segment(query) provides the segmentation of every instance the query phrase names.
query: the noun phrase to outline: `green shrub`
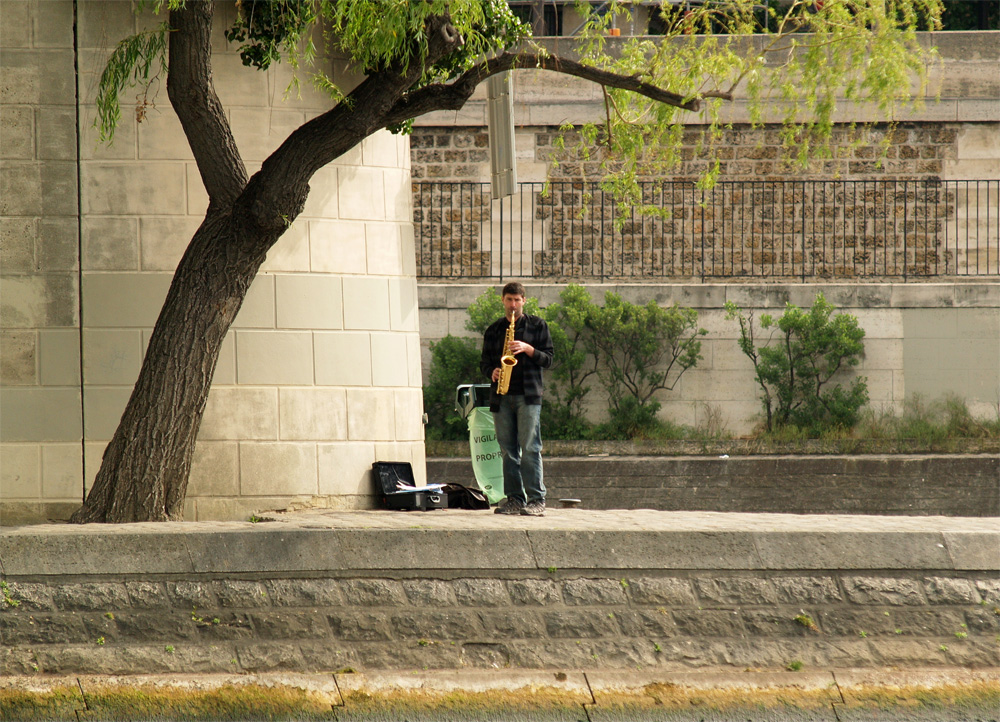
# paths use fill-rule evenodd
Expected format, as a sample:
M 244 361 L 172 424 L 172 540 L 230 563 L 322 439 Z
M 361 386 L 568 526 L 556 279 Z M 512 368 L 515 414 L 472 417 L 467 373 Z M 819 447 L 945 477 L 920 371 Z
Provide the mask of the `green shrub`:
M 585 383 L 597 370 L 597 358 L 587 353 L 588 324 L 597 307 L 592 301 L 589 293 L 582 286 L 570 284 L 560 292 L 560 301 L 543 309 L 542 314 L 549 326 L 553 341 L 555 361 L 546 381 L 546 399 L 542 412 L 543 430 L 552 439 L 575 439 L 588 438 L 593 425 L 584 417 L 583 401 L 591 388 Z
M 423 388 L 424 410 L 427 415 L 426 438 L 430 440 L 459 440 L 468 438 L 467 422 L 459 416 L 454 407 L 456 389 L 457 385 L 479 382 L 481 374 L 479 367 L 481 351 L 475 339 L 449 335 L 430 345 L 432 358 L 427 383 Z
M 613 293 L 606 294 L 604 308 L 594 304 L 585 288 L 572 283 L 561 291 L 559 301 L 541 310 L 536 298 L 526 297 L 525 312 L 543 317 L 548 323 L 553 342 L 555 362 L 547 374 L 542 416 L 544 435 L 552 439 L 650 439 L 681 438 L 685 431 L 657 418 L 661 404 L 654 397 L 655 392 L 672 389 L 684 371 L 700 359 L 700 336 L 708 332 L 697 327 L 697 312 L 679 307 L 662 308 L 652 301 L 643 307 L 628 303 Z M 467 438 L 467 425 L 454 410 L 454 397 L 457 384 L 484 382 L 479 370 L 481 339 L 447 336 L 431 346 L 431 365 L 424 391 L 424 407 L 428 417 L 426 437 L 432 440 L 457 440 Z M 501 296 L 491 286 L 469 306 L 466 328 L 479 336 L 504 313 Z M 596 376 L 610 394 L 609 420 L 596 427 L 585 418 L 583 405 L 590 388 L 587 381 Z
M 598 360 L 597 375 L 609 396 L 610 429 L 649 429 L 648 421 L 655 419 L 660 403 L 653 398 L 656 391 L 672 390 L 685 371 L 694 366 L 701 357 L 701 337 L 708 332 L 697 326 L 697 311 L 676 304 L 669 308 L 660 307 L 654 300 L 642 306 L 625 301 L 614 292 L 606 292 L 604 308 L 595 308 L 587 324 L 590 330 L 586 342 L 589 353 Z M 657 409 L 649 410 L 654 403 Z
M 819 293 L 810 310 L 803 310 L 792 304 L 787 304 L 784 314 L 778 320 L 767 314 L 760 317 L 761 330 L 774 329 L 766 345 L 756 347 L 752 311 L 744 315 L 734 302 L 726 302 L 727 318 L 738 320 L 740 327 L 740 348 L 753 364 L 756 380 L 761 390 L 767 432 L 790 426 L 799 428 L 813 436 L 830 429 L 854 427 L 860 419 L 860 410 L 869 401 L 865 378 L 855 378 L 846 389 L 832 380 L 844 371 L 858 364 L 863 353 L 864 330 L 859 327 L 855 316 L 848 314 L 833 315 L 835 308 Z M 770 344 L 776 334 L 778 343 Z
M 467 310 L 470 319 L 466 322 L 466 329 L 479 335 L 480 339 L 490 325 L 505 314 L 502 298 L 494 287 L 489 287 L 476 298 Z M 524 313 L 534 315 L 542 315 L 539 306 L 537 298 L 527 296 L 523 309 Z

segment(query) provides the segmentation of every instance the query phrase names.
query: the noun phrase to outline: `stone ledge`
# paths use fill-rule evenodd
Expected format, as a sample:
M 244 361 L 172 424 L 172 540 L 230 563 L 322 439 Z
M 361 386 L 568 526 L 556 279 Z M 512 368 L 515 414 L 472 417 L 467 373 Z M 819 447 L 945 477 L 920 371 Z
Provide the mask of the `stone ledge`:
M 248 522 L 97 525 L 43 525 L 0 529 L 0 559 L 4 576 L 27 578 L 70 575 L 250 574 L 312 575 L 326 571 L 405 570 L 475 570 L 613 569 L 873 570 L 1000 570 L 1000 530 L 993 519 L 968 518 L 766 514 L 724 514 L 708 512 L 608 511 L 550 509 L 544 519 L 500 517 L 489 511 L 440 510 L 429 512 L 356 511 L 350 512 L 311 511 L 277 515 L 278 521 L 253 524 Z

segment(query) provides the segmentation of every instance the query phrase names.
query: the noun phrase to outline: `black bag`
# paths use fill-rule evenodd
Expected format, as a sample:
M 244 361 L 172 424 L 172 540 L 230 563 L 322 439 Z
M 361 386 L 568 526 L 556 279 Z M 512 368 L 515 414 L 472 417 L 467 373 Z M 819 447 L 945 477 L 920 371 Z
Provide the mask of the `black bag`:
M 473 489 L 457 484 L 450 483 L 442 486 L 442 491 L 447 494 L 448 508 L 458 508 L 472 510 L 482 510 L 490 508 L 490 503 L 487 497 L 478 489 Z

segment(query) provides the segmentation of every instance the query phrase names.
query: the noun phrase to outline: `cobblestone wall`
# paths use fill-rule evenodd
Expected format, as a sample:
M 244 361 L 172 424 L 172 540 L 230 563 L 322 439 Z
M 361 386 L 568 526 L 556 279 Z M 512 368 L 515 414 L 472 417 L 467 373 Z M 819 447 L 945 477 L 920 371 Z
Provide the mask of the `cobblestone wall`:
M 602 278 L 722 276 L 783 276 L 817 278 L 944 276 L 998 272 L 995 231 L 982 217 L 995 215 L 999 202 L 996 172 L 969 176 L 963 158 L 983 151 L 969 149 L 969 136 L 997 131 L 996 124 L 924 122 L 877 128 L 865 143 L 853 143 L 850 129 L 836 125 L 833 138 L 834 158 L 802 168 L 787 161 L 778 129 L 737 126 L 724 132 L 716 150 L 720 162 L 719 185 L 703 193 L 694 183 L 708 167 L 697 128 L 685 130 L 678 168 L 641 172 L 642 202 L 666 215 L 623 214 L 612 195 L 601 190 L 601 148 L 580 150 L 570 135 L 560 150 L 560 134 L 552 127 L 521 128 L 517 150 L 520 180 L 551 181 L 524 187 L 500 212 L 489 196 L 488 138 L 484 127 L 423 127 L 415 129 L 410 150 L 414 180 L 443 182 L 445 186 L 414 185 L 414 216 L 419 253 L 418 272 L 427 278 L 495 276 Z M 974 178 L 994 181 L 993 185 L 965 183 Z
M 285 670 L 334 671 L 349 668 L 606 668 L 723 666 L 781 668 L 798 661 L 807 666 L 997 665 L 1000 661 L 996 641 L 1000 628 L 1000 579 L 985 573 L 732 573 L 713 571 L 674 573 L 615 570 L 579 575 L 554 569 L 530 575 L 465 576 L 460 572 L 409 578 L 404 575 L 350 578 L 190 579 L 7 583 L 0 606 L 0 674 L 214 672 Z
M 851 131 L 844 126 L 835 126 L 832 143 L 839 156 L 806 169 L 784 162 L 779 129 L 773 126 L 756 130 L 747 125 L 737 125 L 723 133 L 717 151 L 720 162 L 720 177 L 725 180 L 832 178 L 859 179 L 887 178 L 911 180 L 944 177 L 947 162 L 960 158 L 959 135 L 966 130 L 967 124 L 948 122 L 900 124 L 894 129 L 882 163 L 876 162 L 880 151 L 876 145 L 889 129 L 878 126 L 869 142 L 854 146 L 851 142 Z M 415 127 L 411 136 L 411 170 L 414 180 L 475 181 L 490 179 L 487 128 L 459 126 L 455 127 Z M 521 161 L 541 164 L 553 180 L 600 180 L 599 153 L 586 160 L 572 150 L 573 138 L 567 137 L 565 152 L 557 150 L 556 142 L 560 135 L 555 127 L 543 126 L 518 128 L 517 148 Z M 706 169 L 702 154 L 698 149 L 701 130 L 693 128 L 684 132 L 680 166 L 667 175 L 672 180 L 696 180 Z M 561 161 L 557 166 L 548 166 L 555 157 Z

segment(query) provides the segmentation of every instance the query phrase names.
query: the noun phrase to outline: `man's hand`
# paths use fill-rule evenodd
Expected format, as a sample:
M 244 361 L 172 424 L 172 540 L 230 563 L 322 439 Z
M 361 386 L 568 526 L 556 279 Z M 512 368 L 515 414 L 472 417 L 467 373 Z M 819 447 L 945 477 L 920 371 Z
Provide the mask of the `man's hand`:
M 510 343 L 510 350 L 512 354 L 524 353 L 531 357 L 533 357 L 535 350 L 533 346 L 522 341 L 515 340 Z
M 493 382 L 497 382 L 500 378 L 501 370 L 500 368 L 495 368 L 493 371 L 492 376 L 492 380 Z

